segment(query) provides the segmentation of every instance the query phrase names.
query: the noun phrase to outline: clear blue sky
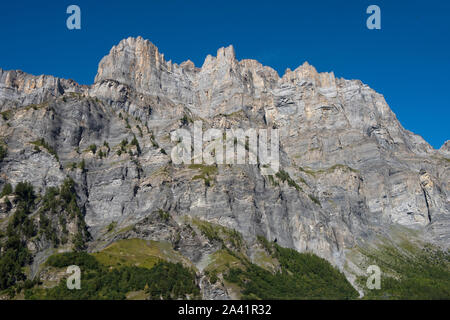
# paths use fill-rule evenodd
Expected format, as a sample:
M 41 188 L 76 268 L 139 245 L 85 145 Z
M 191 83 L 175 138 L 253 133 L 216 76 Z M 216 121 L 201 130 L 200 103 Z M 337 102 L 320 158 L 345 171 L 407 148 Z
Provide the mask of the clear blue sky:
M 215 54 L 218 47 L 234 44 L 238 59 L 252 58 L 274 68 L 282 75 L 286 68 L 294 69 L 306 60 L 320 71 L 334 71 L 336 76 L 351 79 L 360 79 L 385 96 L 387 101 L 405 128 L 421 135 L 437 149 L 449 138 L 450 100 L 450 0 L 382 0 L 288 1 L 245 1 L 149 0 L 103 1 L 65 0 L 51 1 L 12 1 L 2 0 L 0 6 L 0 67 L 4 69 L 19 69 L 32 74 L 48 74 L 73 79 L 82 84 L 92 84 L 100 59 L 120 40 L 129 36 L 141 36 L 152 41 L 167 58 L 179 63 L 188 59 L 201 66 L 206 55 Z M 66 7 L 72 4 L 80 5 L 82 15 L 82 30 L 71 31 L 66 28 Z M 371 3 L 381 7 L 382 30 L 367 30 L 366 25 L 366 9 Z

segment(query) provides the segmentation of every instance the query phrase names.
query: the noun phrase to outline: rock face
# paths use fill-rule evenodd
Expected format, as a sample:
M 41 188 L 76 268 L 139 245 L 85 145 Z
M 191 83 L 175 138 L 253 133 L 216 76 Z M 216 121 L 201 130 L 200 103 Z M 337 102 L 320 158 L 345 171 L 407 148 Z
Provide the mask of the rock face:
M 189 61 L 178 65 L 166 60 L 154 44 L 139 37 L 124 39 L 102 59 L 93 86 L 80 86 L 72 81 L 46 76 L 33 76 L 17 71 L 0 71 L 0 134 L 8 153 L 1 163 L 0 184 L 14 184 L 27 180 L 40 190 L 57 185 L 68 175 L 74 179 L 79 200 L 86 213 L 85 219 L 95 241 L 101 239 L 106 226 L 113 222 L 123 228 L 142 221 L 156 210 L 162 209 L 177 217 L 190 216 L 214 222 L 239 231 L 250 240 L 259 235 L 300 251 L 312 251 L 342 268 L 347 251 L 363 240 L 369 241 L 379 234 L 389 234 L 389 226 L 396 224 L 418 230 L 427 240 L 444 247 L 450 244 L 450 186 L 448 141 L 438 152 L 419 136 L 404 129 L 382 96 L 358 80 L 337 79 L 333 73 L 320 73 L 306 62 L 294 71 L 289 70 L 280 78 L 276 71 L 253 60 L 237 60 L 232 46 L 219 49 L 216 57 L 208 56 L 200 69 Z M 178 128 L 193 129 L 192 120 L 202 120 L 204 128 L 277 128 L 280 133 L 280 159 L 283 175 L 268 177 L 262 175 L 257 165 L 219 165 L 205 175 L 203 166 L 174 165 L 169 154 L 174 144 L 170 139 L 170 132 Z M 42 138 L 55 150 L 58 157 L 46 152 L 36 152 L 31 142 Z M 95 154 L 88 147 L 93 144 L 97 146 Z M 129 144 L 135 135 L 139 144 Z
M 34 104 L 39 104 L 69 92 L 81 92 L 84 88 L 71 80 L 61 79 L 52 76 L 42 75 L 37 77 L 24 73 L 21 71 L 5 71 L 0 68 L 0 105 L 3 110 L 7 110 L 12 107 L 17 107 Z
M 442 146 L 439 150 L 442 154 L 446 156 L 450 156 L 450 140 L 447 140 Z

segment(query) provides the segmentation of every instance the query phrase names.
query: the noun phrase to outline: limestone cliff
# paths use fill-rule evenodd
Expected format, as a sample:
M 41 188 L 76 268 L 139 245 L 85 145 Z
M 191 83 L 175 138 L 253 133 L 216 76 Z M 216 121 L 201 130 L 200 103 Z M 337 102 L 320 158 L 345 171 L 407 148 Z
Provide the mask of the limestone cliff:
M 113 222 L 119 229 L 139 223 L 157 209 L 165 210 L 177 219 L 188 216 L 216 223 L 240 231 L 248 242 L 261 235 L 283 246 L 316 253 L 343 269 L 346 261 L 346 252 L 362 242 L 369 242 L 381 235 L 388 236 L 393 225 L 415 229 L 423 239 L 446 248 L 450 242 L 450 184 L 448 143 L 436 151 L 424 139 L 404 129 L 382 96 L 360 81 L 336 78 L 333 73 L 320 73 L 306 62 L 293 71 L 289 70 L 281 77 L 273 69 L 253 60 L 237 60 L 232 46 L 219 49 L 215 57 L 207 56 L 201 68 L 188 61 L 179 65 L 166 60 L 155 45 L 139 37 L 122 40 L 101 60 L 95 82 L 90 86 L 81 86 L 72 81 L 46 76 L 33 76 L 17 71 L 0 71 L 0 135 L 7 154 L 1 163 L 0 184 L 29 181 L 40 191 L 60 185 L 66 176 L 73 178 L 79 203 L 85 213 L 85 220 L 92 236 L 91 245 L 92 250 L 105 240 L 105 228 Z M 282 174 L 270 177 L 262 176 L 256 165 L 219 165 L 205 173 L 201 166 L 174 165 L 170 158 L 170 131 L 182 127 L 190 129 L 194 120 L 202 120 L 204 128 L 278 128 L 280 132 L 280 157 Z M 37 151 L 31 142 L 43 138 L 55 152 L 57 157 L 45 150 Z M 200 253 L 189 256 L 195 264 L 203 261 Z M 130 143 L 135 135 L 139 145 Z M 209 180 L 195 178 L 206 174 Z M 96 152 L 89 147 L 96 144 Z

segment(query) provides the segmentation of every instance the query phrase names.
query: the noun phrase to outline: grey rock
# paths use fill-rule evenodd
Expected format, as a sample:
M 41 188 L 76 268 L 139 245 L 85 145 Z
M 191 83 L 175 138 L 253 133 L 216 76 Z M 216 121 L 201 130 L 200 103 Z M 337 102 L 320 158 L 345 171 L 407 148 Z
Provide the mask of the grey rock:
M 101 60 L 95 82 L 90 86 L 80 86 L 73 82 L 48 76 L 35 77 L 21 72 L 0 70 L 0 109 L 12 113 L 5 119 L 0 119 L 0 133 L 8 148 L 8 154 L 1 164 L 1 183 L 28 180 L 42 190 L 60 183 L 67 174 L 76 181 L 77 194 L 86 212 L 86 220 L 95 241 L 102 239 L 105 227 L 113 221 L 121 228 L 140 223 L 128 236 L 171 241 L 179 229 L 176 225 L 160 230 L 146 219 L 159 208 L 168 211 L 176 220 L 186 215 L 203 219 L 240 231 L 249 242 L 259 235 L 300 251 L 312 251 L 342 268 L 346 259 L 346 249 L 389 232 L 389 226 L 398 225 L 414 229 L 429 241 L 446 248 L 450 242 L 449 142 L 436 151 L 423 138 L 404 129 L 382 96 L 358 80 L 337 79 L 333 73 L 318 73 L 308 62 L 280 77 L 276 71 L 253 60 L 237 61 L 232 46 L 219 49 L 216 57 L 208 56 L 200 69 L 189 61 L 178 65 L 166 60 L 154 44 L 139 37 L 122 40 Z M 169 137 L 170 131 L 182 127 L 192 130 L 192 124 L 180 121 L 185 114 L 192 120 L 202 120 L 205 128 L 278 128 L 280 132 L 280 159 L 282 168 L 299 185 L 298 189 L 274 176 L 275 185 L 254 165 L 219 165 L 209 186 L 201 179 L 193 179 L 200 171 L 185 165 L 173 165 L 169 155 L 173 145 Z M 180 251 L 194 261 L 201 261 L 202 255 L 195 252 L 197 247 L 208 252 L 198 241 L 185 235 Z M 42 137 L 57 151 L 58 159 L 44 151 L 35 153 L 30 142 Z M 124 153 L 117 155 L 122 139 L 132 140 L 134 135 L 139 142 L 141 152 L 138 156 L 136 147 L 127 145 Z M 84 158 L 86 169 L 69 169 L 70 162 L 80 163 Z M 86 151 L 91 144 L 96 144 L 105 156 Z M 223 297 L 221 293 L 212 287 L 206 297 Z M 41 104 L 34 108 L 26 108 L 30 104 Z M 108 141 L 109 149 L 101 145 Z

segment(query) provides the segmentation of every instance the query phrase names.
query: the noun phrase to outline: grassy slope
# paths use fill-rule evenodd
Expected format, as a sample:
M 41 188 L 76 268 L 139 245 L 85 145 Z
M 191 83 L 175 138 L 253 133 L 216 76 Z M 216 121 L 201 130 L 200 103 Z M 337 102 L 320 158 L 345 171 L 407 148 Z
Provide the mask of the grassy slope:
M 184 261 L 183 257 L 171 247 L 170 243 L 152 241 L 148 241 L 140 239 L 130 239 L 118 241 L 112 244 L 98 253 L 93 253 L 93 256 L 102 264 L 106 266 L 134 266 L 148 268 L 153 267 L 158 261 L 163 260 L 174 262 L 180 262 Z
M 426 245 L 422 248 L 408 243 L 403 243 L 397 246 L 386 244 L 380 245 L 378 248 L 360 249 L 367 258 L 367 264 L 379 266 L 382 272 L 381 281 L 381 288 L 378 290 L 369 290 L 366 288 L 367 276 L 359 276 L 358 281 L 359 285 L 364 289 L 365 295 L 365 299 L 399 299 L 403 300 L 412 299 L 450 299 L 450 254 L 430 245 Z
M 247 299 L 356 299 L 359 295 L 343 275 L 327 261 L 311 253 L 299 253 L 294 250 L 283 248 L 260 237 L 252 247 L 254 252 L 252 258 L 248 256 L 248 245 L 239 233 L 219 225 L 196 219 L 189 219 L 195 229 L 211 241 L 220 244 L 221 249 L 211 254 L 208 258 L 209 262 L 204 271 L 211 283 L 223 286 L 236 297 Z M 90 274 L 92 285 L 99 287 L 98 292 L 92 290 L 86 294 L 88 298 L 139 299 L 151 296 L 160 295 L 166 298 L 175 297 L 199 297 L 198 287 L 192 284 L 195 282 L 194 268 L 190 268 L 183 256 L 172 248 L 169 243 L 133 239 L 117 241 L 99 252 L 87 255 L 91 265 L 86 269 L 109 270 L 106 275 L 95 271 Z M 363 258 L 359 265 L 363 269 L 372 264 L 378 265 L 383 272 L 381 290 L 364 290 L 367 276 L 359 276 L 356 282 L 365 293 L 365 299 L 449 299 L 450 277 L 449 264 L 450 256 L 433 247 L 408 241 L 410 237 L 404 235 L 395 245 L 389 241 L 382 241 L 375 246 L 357 247 L 357 254 Z M 64 289 L 65 282 L 61 281 L 60 285 L 54 289 L 36 289 L 33 294 L 28 293 L 27 298 L 55 298 L 67 293 Z M 110 282 L 117 282 L 120 277 L 142 279 L 139 283 L 123 282 L 113 286 Z M 174 283 L 159 284 L 160 275 L 175 279 Z M 160 266 L 160 261 L 181 262 L 178 268 L 172 264 Z M 83 260 L 73 262 L 73 258 L 65 264 L 80 264 L 83 270 Z M 112 270 L 115 270 L 121 274 L 108 274 Z M 49 258 L 50 265 L 61 267 L 52 262 Z M 181 282 L 175 286 L 179 276 Z M 148 283 L 151 280 L 157 284 Z
M 327 261 L 309 253 L 299 253 L 295 250 L 283 248 L 260 237 L 253 260 L 246 255 L 246 246 L 240 234 L 223 227 L 203 221 L 193 221 L 204 235 L 210 239 L 221 242 L 223 249 L 212 254 L 210 264 L 206 267 L 205 272 L 213 283 L 220 281 L 229 290 L 236 293 L 238 297 L 246 299 L 346 299 L 356 298 L 358 294 L 343 275 Z
M 450 253 L 421 240 L 416 231 L 398 227 L 390 230 L 391 238 L 380 237 L 378 241 L 369 245 L 362 245 L 353 249 L 347 256 L 349 260 L 356 264 L 363 272 L 356 277 L 356 283 L 364 293 L 364 299 L 399 299 L 403 300 L 414 299 L 450 299 Z M 371 264 L 379 267 L 381 271 L 381 288 L 369 290 L 366 285 L 369 275 L 364 273 Z
M 68 253 L 52 255 L 46 262 L 47 267 L 63 270 L 70 265 L 78 265 L 81 269 L 81 290 L 68 290 L 66 286 L 66 276 L 57 285 L 51 288 L 45 288 L 41 285 L 25 290 L 25 299 L 144 299 L 175 299 L 198 298 L 200 293 L 199 289 L 195 282 L 195 270 L 182 265 L 183 260 L 168 244 L 138 239 L 120 240 L 100 252 L 94 254 L 80 253 Z M 177 263 L 167 262 L 169 260 Z

